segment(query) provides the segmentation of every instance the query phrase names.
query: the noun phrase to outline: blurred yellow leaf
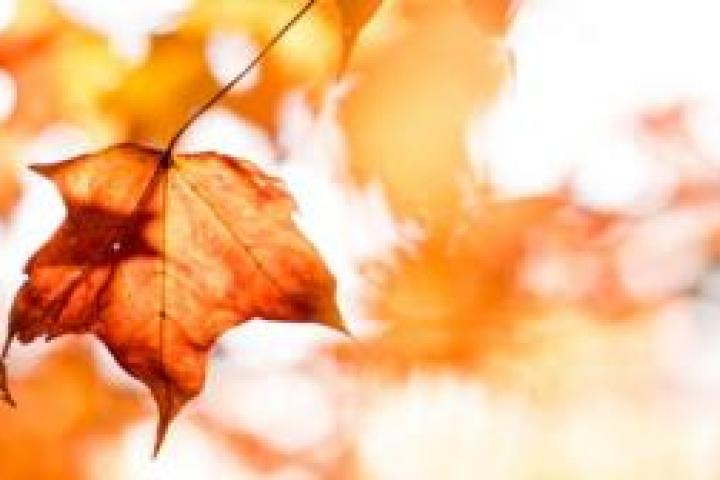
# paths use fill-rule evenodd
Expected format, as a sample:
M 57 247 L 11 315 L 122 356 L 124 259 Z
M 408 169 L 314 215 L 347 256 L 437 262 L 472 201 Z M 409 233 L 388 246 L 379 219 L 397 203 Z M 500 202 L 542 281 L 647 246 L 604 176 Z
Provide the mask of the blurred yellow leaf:
M 466 136 L 471 115 L 492 100 L 509 71 L 507 60 L 496 44 L 480 32 L 467 20 L 464 8 L 434 8 L 435 15 L 421 16 L 404 34 L 388 44 L 382 51 L 357 68 L 357 84 L 340 106 L 340 118 L 346 133 L 352 170 L 358 180 L 363 183 L 378 179 L 382 182 L 394 211 L 401 216 L 410 216 L 422 221 L 429 229 L 451 224 L 462 202 L 464 183 L 471 182 L 473 177 L 469 169 Z

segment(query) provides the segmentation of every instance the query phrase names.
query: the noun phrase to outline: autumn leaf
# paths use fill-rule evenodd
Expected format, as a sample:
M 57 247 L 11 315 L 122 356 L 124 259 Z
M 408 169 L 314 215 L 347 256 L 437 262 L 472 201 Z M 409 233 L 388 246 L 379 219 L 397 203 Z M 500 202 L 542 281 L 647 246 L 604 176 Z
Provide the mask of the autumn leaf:
M 267 176 L 250 163 L 214 154 L 174 155 L 170 161 L 163 152 L 128 144 L 80 157 L 58 165 L 34 168 L 56 184 L 68 208 L 67 219 L 47 244 L 31 259 L 25 270 L 29 278 L 18 294 L 11 312 L 9 337 L 27 343 L 40 336 L 51 338 L 70 333 L 93 333 L 105 343 L 119 364 L 149 387 L 160 409 L 156 453 L 170 422 L 184 404 L 202 390 L 209 350 L 219 336 L 229 328 L 256 317 L 289 321 L 314 320 L 339 329 L 342 325 L 334 302 L 335 282 L 313 248 L 295 228 L 290 218 L 295 205 L 278 180 Z

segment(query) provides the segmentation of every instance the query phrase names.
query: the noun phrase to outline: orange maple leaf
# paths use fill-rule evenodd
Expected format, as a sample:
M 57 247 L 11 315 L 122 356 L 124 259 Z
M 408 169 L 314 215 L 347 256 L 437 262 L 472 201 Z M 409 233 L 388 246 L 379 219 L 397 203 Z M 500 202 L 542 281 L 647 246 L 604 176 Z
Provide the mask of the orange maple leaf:
M 9 342 L 16 337 L 25 344 L 40 336 L 50 338 L 69 333 L 93 333 L 105 343 L 119 364 L 149 387 L 157 403 L 160 416 L 156 442 L 156 453 L 171 421 L 185 403 L 202 391 L 208 353 L 217 338 L 230 328 L 255 317 L 291 321 L 314 320 L 339 329 L 342 324 L 334 302 L 335 282 L 312 246 L 303 238 L 290 219 L 295 205 L 279 181 L 264 174 L 252 164 L 215 154 L 178 155 L 127 144 L 51 166 L 34 167 L 57 185 L 68 208 L 67 220 L 44 247 L 31 259 L 25 270 L 30 277 L 17 295 L 10 316 Z

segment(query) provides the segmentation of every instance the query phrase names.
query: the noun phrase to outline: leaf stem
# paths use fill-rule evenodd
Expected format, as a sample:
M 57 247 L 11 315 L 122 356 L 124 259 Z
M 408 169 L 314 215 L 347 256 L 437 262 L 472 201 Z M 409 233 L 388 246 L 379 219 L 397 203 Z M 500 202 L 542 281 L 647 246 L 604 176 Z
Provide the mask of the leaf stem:
M 197 119 L 205 113 L 229 92 L 235 85 L 249 74 L 264 58 L 269 52 L 286 34 L 296 23 L 304 17 L 318 0 L 308 0 L 306 3 L 272 38 L 245 68 L 239 73 L 228 83 L 219 90 L 188 119 L 180 128 L 171 139 L 163 153 L 162 160 L 162 165 L 167 169 L 172 163 L 172 154 L 179 141 Z

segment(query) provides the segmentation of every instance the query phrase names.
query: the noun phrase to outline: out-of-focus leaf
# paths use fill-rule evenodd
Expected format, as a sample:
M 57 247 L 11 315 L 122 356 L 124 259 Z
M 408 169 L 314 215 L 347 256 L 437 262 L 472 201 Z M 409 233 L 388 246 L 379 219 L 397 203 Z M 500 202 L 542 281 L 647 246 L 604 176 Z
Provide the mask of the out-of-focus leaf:
M 419 366 L 447 366 L 477 370 L 500 354 L 519 353 L 532 346 L 525 334 L 534 319 L 543 318 L 560 303 L 593 313 L 594 318 L 629 318 L 643 307 L 624 294 L 620 278 L 614 275 L 613 249 L 622 220 L 575 208 L 570 198 L 563 194 L 512 200 L 494 200 L 478 195 L 476 208 L 455 219 L 456 228 L 447 233 L 436 229 L 410 253 L 402 254 L 391 267 L 379 267 L 375 273 L 378 283 L 372 303 L 374 316 L 387 322 L 387 331 L 375 342 L 368 343 L 362 354 L 361 363 L 370 357 L 373 369 L 405 370 Z M 546 247 L 550 245 L 560 253 L 569 255 L 582 254 L 593 259 L 591 277 L 581 278 L 588 271 L 570 272 L 587 284 L 587 288 L 570 297 L 546 297 L 528 288 L 525 278 L 528 263 L 538 252 L 547 254 Z M 582 285 L 567 285 L 568 290 Z
M 70 333 L 94 333 L 105 343 L 121 366 L 148 386 L 157 402 L 160 416 L 156 448 L 160 446 L 167 427 L 182 406 L 203 388 L 208 353 L 217 338 L 230 328 L 254 317 L 292 321 L 315 321 L 340 329 L 342 324 L 334 302 L 335 282 L 316 252 L 293 225 L 290 216 L 295 205 L 278 181 L 262 173 L 252 164 L 213 154 L 175 156 L 171 165 L 164 163 L 163 152 L 124 144 L 93 155 L 79 157 L 56 166 L 37 168 L 57 185 L 67 205 L 69 214 L 64 224 L 27 265 L 28 280 L 17 295 L 11 312 L 9 337 L 26 343 L 40 336 L 53 337 Z
M 136 394 L 110 384 L 99 374 L 88 351 L 75 345 L 72 349 L 64 347 L 45 359 L 28 374 L 15 382 L 14 392 L 19 404 L 18 409 L 0 408 L 0 479 L 73 480 L 85 478 L 88 459 L 92 456 L 93 445 L 104 437 L 118 435 L 128 422 L 140 417 L 141 411 L 139 400 Z
M 101 143 L 114 139 L 113 129 L 101 108 L 101 99 L 105 91 L 112 87 L 124 70 L 123 62 L 111 52 L 107 41 L 79 28 L 67 24 L 36 32 L 30 35 L 5 35 L 0 40 L 0 66 L 12 75 L 17 86 L 17 99 L 15 108 L 5 128 L 21 138 L 33 135 L 52 123 L 63 122 L 74 124 L 84 128 L 90 136 Z
M 36 36 L 4 38 L 0 43 L 0 66 L 12 75 L 16 85 L 17 93 L 16 104 L 6 128 L 28 135 L 34 133 L 55 119 L 57 114 L 56 96 L 57 90 L 56 84 L 47 80 L 49 78 L 58 79 L 54 70 L 53 40 L 50 35 L 40 35 Z
M 375 315 L 388 321 L 388 332 L 378 344 L 379 351 L 389 353 L 388 357 L 401 368 L 416 364 L 475 366 L 491 352 L 510 347 L 515 326 L 523 318 L 531 317 L 542 306 L 523 291 L 518 280 L 520 267 L 527 249 L 527 233 L 548 221 L 562 206 L 562 200 L 554 197 L 485 204 L 466 219 L 463 229 L 450 235 L 435 232 L 414 253 L 404 256 L 397 265 L 382 274 L 375 301 Z
M 466 138 L 469 122 L 473 114 L 494 97 L 508 72 L 507 60 L 494 42 L 467 21 L 463 8 L 446 9 L 444 5 L 433 8 L 434 15 L 421 16 L 406 33 L 388 44 L 381 53 L 359 67 L 357 84 L 340 106 L 340 120 L 345 128 L 352 171 L 361 183 L 381 180 L 396 214 L 417 218 L 432 228 L 452 223 L 463 201 L 463 183 L 472 178 L 469 166 Z

